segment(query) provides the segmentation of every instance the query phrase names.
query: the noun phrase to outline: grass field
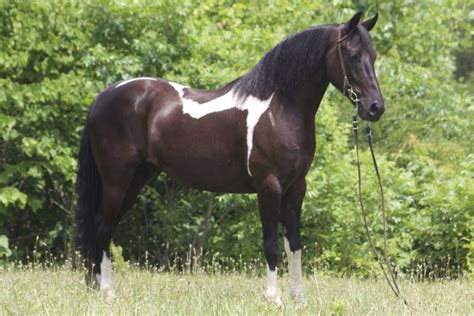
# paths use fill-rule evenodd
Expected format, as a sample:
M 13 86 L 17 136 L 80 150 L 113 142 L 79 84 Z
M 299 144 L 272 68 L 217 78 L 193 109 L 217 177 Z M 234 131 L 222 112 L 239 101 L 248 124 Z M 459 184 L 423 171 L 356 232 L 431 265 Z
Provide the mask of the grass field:
M 401 282 L 401 287 L 411 306 L 409 310 L 394 297 L 386 283 L 382 281 L 330 277 L 323 275 L 308 276 L 305 281 L 308 306 L 303 308 L 297 308 L 288 293 L 287 279 L 284 275 L 279 282 L 282 293 L 283 307 L 279 309 L 268 304 L 264 301 L 262 293 L 265 283 L 264 277 L 253 277 L 232 273 L 228 275 L 211 275 L 203 273 L 187 274 L 156 272 L 136 269 L 114 274 L 114 283 L 115 293 L 113 297 L 85 288 L 82 273 L 63 268 L 58 270 L 35 270 L 29 269 L 13 272 L 0 272 L 0 315 L 80 315 L 84 314 L 101 315 L 269 315 L 277 314 L 286 315 L 343 315 L 347 314 L 362 315 L 474 315 L 474 285 L 471 281 Z

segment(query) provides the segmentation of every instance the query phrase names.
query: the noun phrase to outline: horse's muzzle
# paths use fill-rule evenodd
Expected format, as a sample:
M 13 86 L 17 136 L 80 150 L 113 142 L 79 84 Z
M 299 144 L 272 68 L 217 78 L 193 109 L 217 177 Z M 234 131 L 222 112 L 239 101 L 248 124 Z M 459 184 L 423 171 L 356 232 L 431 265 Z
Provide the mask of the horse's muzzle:
M 374 122 L 379 120 L 385 111 L 385 107 L 383 102 L 380 102 L 376 100 L 369 105 L 363 106 L 362 107 L 361 111 L 359 111 L 359 115 L 363 120 L 370 121 Z

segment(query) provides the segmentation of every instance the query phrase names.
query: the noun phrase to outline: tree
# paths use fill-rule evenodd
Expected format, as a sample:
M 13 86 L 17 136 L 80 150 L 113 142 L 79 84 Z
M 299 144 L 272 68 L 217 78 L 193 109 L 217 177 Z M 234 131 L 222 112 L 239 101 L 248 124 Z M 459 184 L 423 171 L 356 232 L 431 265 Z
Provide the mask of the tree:
M 88 107 L 99 92 L 112 82 L 137 76 L 158 76 L 201 88 L 221 86 L 251 69 L 269 49 L 291 33 L 313 25 L 346 21 L 357 9 L 380 14 L 379 22 L 371 34 L 379 56 L 376 65 L 378 76 L 388 107 L 383 119 L 375 128 L 376 148 L 381 164 L 390 218 L 390 249 L 399 268 L 408 273 L 424 263 L 424 272 L 441 275 L 472 271 L 474 252 L 472 235 L 474 205 L 473 188 L 473 96 L 466 85 L 454 81 L 455 61 L 453 50 L 472 46 L 472 23 L 469 4 L 454 1 L 406 2 L 378 1 L 376 5 L 367 5 L 365 1 L 335 1 L 329 6 L 326 1 L 265 2 L 210 0 L 192 4 L 187 1 L 163 1 L 151 5 L 145 1 L 111 3 L 64 1 L 53 2 L 33 1 L 26 3 L 12 1 L 0 4 L 0 152 L 0 234 L 8 237 L 13 259 L 24 260 L 36 249 L 38 254 L 64 258 L 71 255 L 72 214 L 75 207 L 74 186 L 79 136 L 84 123 Z M 308 178 L 308 192 L 303 211 L 305 258 L 307 264 L 346 273 L 373 274 L 376 268 L 367 258 L 368 248 L 357 209 L 350 123 L 350 106 L 338 92 L 330 88 L 317 116 L 317 153 Z M 200 228 L 209 204 L 209 194 L 187 189 L 161 175 L 144 192 L 115 237 L 115 242 L 122 245 L 126 259 L 143 262 L 148 250 L 148 260 L 155 264 L 185 257 Z M 207 254 L 204 261 L 220 256 L 249 261 L 261 257 L 260 230 L 254 195 L 218 195 L 206 222 Z M 380 238 L 381 227 L 378 223 L 377 200 L 368 154 L 363 147 L 364 181 L 372 229 Z

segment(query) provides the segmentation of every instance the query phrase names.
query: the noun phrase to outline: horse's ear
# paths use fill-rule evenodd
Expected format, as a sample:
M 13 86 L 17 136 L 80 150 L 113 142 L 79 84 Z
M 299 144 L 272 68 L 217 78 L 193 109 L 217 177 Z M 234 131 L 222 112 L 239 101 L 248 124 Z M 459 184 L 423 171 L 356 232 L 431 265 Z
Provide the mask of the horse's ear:
M 367 31 L 371 31 L 375 25 L 378 19 L 378 13 L 376 13 L 375 16 L 370 19 L 363 22 L 361 24 L 365 27 Z
M 362 11 L 358 11 L 347 23 L 348 29 L 350 32 L 360 21 L 360 19 L 363 13 Z

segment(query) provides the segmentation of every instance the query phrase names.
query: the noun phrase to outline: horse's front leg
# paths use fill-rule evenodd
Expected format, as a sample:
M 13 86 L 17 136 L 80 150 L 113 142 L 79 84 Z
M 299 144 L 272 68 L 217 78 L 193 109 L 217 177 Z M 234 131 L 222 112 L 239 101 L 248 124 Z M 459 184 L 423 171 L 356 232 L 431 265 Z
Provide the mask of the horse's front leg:
M 300 225 L 301 209 L 306 190 L 306 182 L 303 178 L 290 187 L 282 198 L 280 219 L 285 229 L 285 234 L 284 243 L 285 249 L 288 259 L 289 282 L 291 294 L 300 305 L 306 305 L 304 291 L 301 261 L 301 250 L 302 248 L 300 234 Z
M 258 187 L 258 199 L 260 215 L 262 225 L 264 246 L 264 251 L 267 262 L 267 287 L 264 294 L 266 299 L 270 302 L 278 306 L 282 305 L 279 292 L 277 286 L 277 264 L 281 256 L 278 243 L 278 224 L 282 190 L 279 180 L 274 176 L 270 175 L 263 180 Z

